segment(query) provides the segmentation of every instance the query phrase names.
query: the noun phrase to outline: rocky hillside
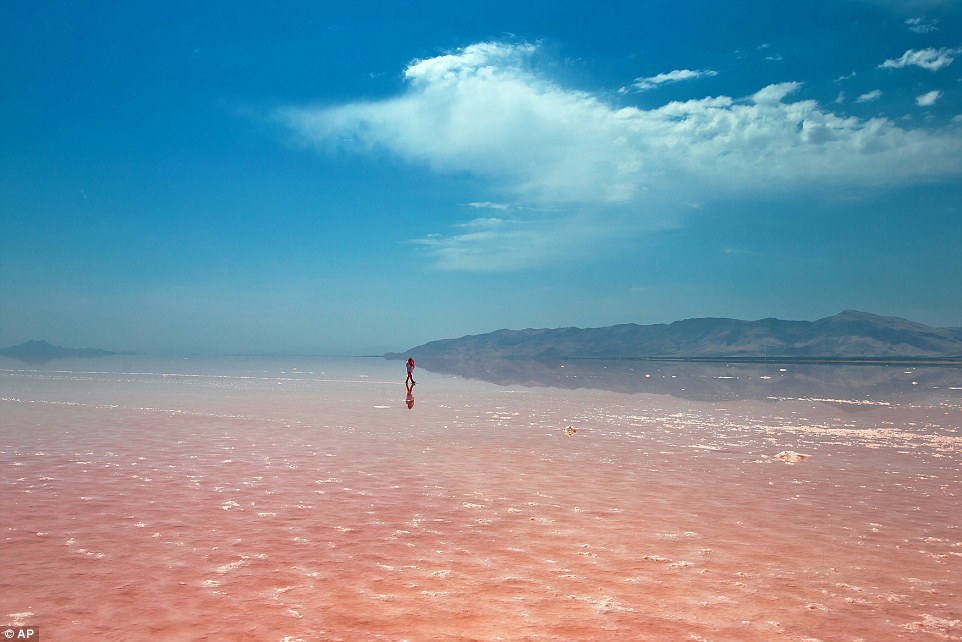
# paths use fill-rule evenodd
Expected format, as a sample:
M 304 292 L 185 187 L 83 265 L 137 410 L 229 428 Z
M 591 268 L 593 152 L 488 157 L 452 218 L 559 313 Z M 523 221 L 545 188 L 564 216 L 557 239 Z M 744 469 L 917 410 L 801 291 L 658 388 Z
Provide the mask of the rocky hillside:
M 815 321 L 788 321 L 771 318 L 753 321 L 718 318 L 689 319 L 667 324 L 648 325 L 626 324 L 600 328 L 579 328 L 500 330 L 486 334 L 434 341 L 415 347 L 403 354 L 386 354 L 386 358 L 413 357 L 455 359 L 476 357 L 541 359 L 549 358 L 763 358 L 767 357 L 880 359 L 885 358 L 962 358 L 962 330 L 955 328 L 936 328 L 895 317 L 885 317 L 857 311 L 845 311 L 840 314 Z

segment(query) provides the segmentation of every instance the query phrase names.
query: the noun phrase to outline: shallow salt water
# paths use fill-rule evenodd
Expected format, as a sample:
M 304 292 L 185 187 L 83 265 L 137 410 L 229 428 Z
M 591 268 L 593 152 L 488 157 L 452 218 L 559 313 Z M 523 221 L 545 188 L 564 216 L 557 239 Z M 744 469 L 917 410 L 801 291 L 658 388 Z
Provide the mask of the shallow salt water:
M 39 367 L 0 361 L 0 565 L 0 625 L 39 625 L 44 640 L 369 640 L 962 640 L 962 392 L 956 370 L 905 373 L 905 386 L 869 396 L 811 385 L 811 394 L 762 373 L 763 394 L 728 394 L 739 374 L 716 373 L 697 381 L 686 371 L 665 371 L 681 388 L 707 390 L 714 399 L 569 386 L 544 387 L 530 376 L 485 381 L 418 368 L 412 409 L 405 388 L 403 363 L 372 359 L 232 359 L 142 360 L 131 358 L 55 362 Z

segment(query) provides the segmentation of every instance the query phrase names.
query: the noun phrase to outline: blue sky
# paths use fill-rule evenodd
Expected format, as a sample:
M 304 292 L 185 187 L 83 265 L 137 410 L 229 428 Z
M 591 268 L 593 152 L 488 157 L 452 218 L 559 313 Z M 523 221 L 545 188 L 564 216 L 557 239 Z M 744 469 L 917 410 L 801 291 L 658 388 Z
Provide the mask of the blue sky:
M 371 353 L 503 328 L 644 324 L 707 316 L 814 320 L 851 308 L 943 326 L 962 325 L 962 2 L 954 1 L 835 0 L 830 2 L 351 2 L 43 2 L 7 0 L 0 11 L 0 346 L 40 337 L 62 345 L 153 352 Z

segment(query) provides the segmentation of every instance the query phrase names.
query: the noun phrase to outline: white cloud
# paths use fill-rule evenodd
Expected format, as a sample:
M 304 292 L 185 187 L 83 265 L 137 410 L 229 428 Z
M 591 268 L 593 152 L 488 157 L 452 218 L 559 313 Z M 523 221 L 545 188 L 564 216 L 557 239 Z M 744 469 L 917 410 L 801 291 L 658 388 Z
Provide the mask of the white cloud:
M 619 90 L 623 93 L 631 89 L 638 91 L 646 91 L 660 86 L 665 84 L 708 77 L 716 76 L 719 72 L 709 69 L 697 70 L 682 69 L 665 73 L 661 73 L 654 76 L 636 78 L 630 87 Z
M 884 93 L 880 90 L 877 89 L 861 95 L 856 99 L 856 103 L 864 103 L 877 101 Z
M 919 17 L 914 18 L 909 18 L 905 20 L 905 24 L 908 25 L 909 30 L 916 33 L 925 34 L 934 32 L 939 30 L 938 26 L 938 20 Z
M 927 48 L 918 50 L 907 50 L 900 58 L 887 60 L 880 64 L 880 68 L 898 69 L 914 65 L 932 71 L 936 71 L 951 64 L 957 55 L 962 52 L 962 48 L 941 48 L 937 50 L 933 48 Z
M 387 152 L 440 173 L 468 173 L 487 180 L 488 188 L 478 205 L 512 201 L 511 218 L 478 219 L 449 235 L 436 235 L 416 242 L 430 251 L 439 267 L 454 269 L 500 269 L 549 263 L 593 240 L 663 225 L 686 203 L 823 186 L 886 187 L 962 174 L 962 129 L 956 123 L 942 129 L 906 129 L 885 118 L 862 119 L 834 114 L 812 100 L 788 101 L 802 86 L 792 81 L 763 87 L 748 98 L 721 96 L 665 104 L 653 109 L 615 106 L 587 92 L 564 88 L 536 73 L 535 46 L 480 43 L 447 55 L 413 62 L 404 73 L 409 85 L 399 97 L 330 107 L 290 107 L 277 111 L 276 118 L 308 143 L 322 148 L 343 147 L 359 153 Z
M 455 234 L 436 234 L 410 242 L 424 248 L 430 253 L 435 268 L 443 270 L 464 270 L 480 272 L 495 272 L 545 266 L 557 262 L 560 258 L 578 251 L 578 243 L 589 243 L 598 236 L 598 227 L 581 226 L 576 217 L 565 217 L 547 221 L 536 219 L 506 219 L 491 217 L 477 219 L 455 225 Z
M 802 85 L 796 82 L 787 82 L 783 83 L 769 85 L 755 93 L 752 97 L 752 101 L 758 105 L 770 105 L 779 103 L 790 94 L 796 92 Z
M 478 218 L 465 223 L 459 224 L 458 227 L 477 230 L 489 230 L 501 228 L 507 221 L 504 219 L 496 217 L 488 217 L 486 218 Z
M 473 208 L 484 209 L 506 210 L 510 208 L 511 206 L 505 203 L 500 203 L 484 201 L 485 202 L 474 202 L 466 203 L 466 205 Z
M 921 95 L 916 98 L 916 103 L 920 106 L 926 107 L 934 105 L 942 95 L 942 92 L 938 90 L 934 90 Z

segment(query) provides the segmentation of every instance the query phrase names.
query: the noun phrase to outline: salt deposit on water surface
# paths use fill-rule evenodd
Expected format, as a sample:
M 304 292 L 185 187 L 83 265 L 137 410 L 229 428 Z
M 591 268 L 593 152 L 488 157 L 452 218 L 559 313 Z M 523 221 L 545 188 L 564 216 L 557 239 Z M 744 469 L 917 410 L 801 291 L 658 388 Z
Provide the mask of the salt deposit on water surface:
M 411 409 L 400 361 L 237 359 L 160 363 L 93 361 L 43 369 L 0 363 L 0 474 L 4 521 L 0 538 L 0 625 L 38 624 L 45 639 L 418 640 L 815 640 L 962 640 L 962 434 L 962 400 L 955 385 L 860 405 L 816 395 L 716 401 L 687 400 L 667 395 L 499 385 L 420 370 Z

